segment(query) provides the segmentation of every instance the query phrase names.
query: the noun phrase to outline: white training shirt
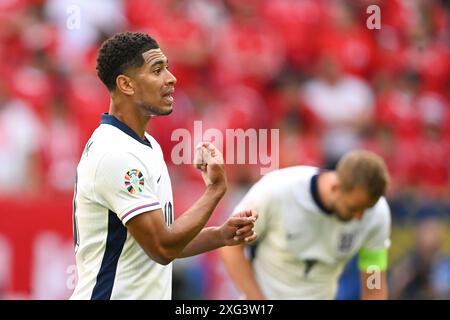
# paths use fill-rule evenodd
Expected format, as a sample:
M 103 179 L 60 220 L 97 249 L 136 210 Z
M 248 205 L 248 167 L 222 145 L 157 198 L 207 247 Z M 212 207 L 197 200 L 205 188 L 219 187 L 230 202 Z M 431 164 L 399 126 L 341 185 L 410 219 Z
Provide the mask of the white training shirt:
M 318 195 L 317 184 L 318 168 L 305 166 L 296 166 L 270 172 L 252 187 L 233 212 L 253 207 L 260 214 L 255 226 L 255 232 L 259 235 L 252 263 L 256 279 L 264 295 L 270 299 L 335 299 L 338 279 L 347 261 L 362 248 L 376 250 L 390 247 L 390 210 L 384 197 L 380 198 L 375 206 L 365 211 L 361 220 L 354 219 L 348 222 L 342 222 L 324 208 Z
M 170 179 L 160 146 L 147 132 L 145 142 L 131 129 L 112 115 L 103 114 L 100 126 L 96 129 L 86 145 L 77 169 L 77 179 L 74 198 L 74 234 L 78 281 L 71 299 L 171 299 L 172 275 L 172 264 L 165 266 L 157 263 L 150 258 L 128 232 L 125 226 L 130 219 L 142 213 L 162 207 L 167 225 L 173 223 L 173 199 Z

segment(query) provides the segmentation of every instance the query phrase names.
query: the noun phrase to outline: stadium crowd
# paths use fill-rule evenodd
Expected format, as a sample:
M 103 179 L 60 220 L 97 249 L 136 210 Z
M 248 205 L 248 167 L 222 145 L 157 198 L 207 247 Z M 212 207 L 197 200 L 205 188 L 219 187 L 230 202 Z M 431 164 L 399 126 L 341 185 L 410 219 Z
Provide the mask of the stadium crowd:
M 351 1 L 313 0 L 193 0 L 189 1 L 171 0 L 9 0 L 0 2 L 0 198 L 72 196 L 76 165 L 86 141 L 109 105 L 107 90 L 97 78 L 95 70 L 97 49 L 102 41 L 115 32 L 126 30 L 144 31 L 156 38 L 168 57 L 171 72 L 178 78 L 173 114 L 150 122 L 149 132 L 161 143 L 172 176 L 176 213 L 188 207 L 202 187 L 201 177 L 191 165 L 172 165 L 171 152 L 177 141 L 171 141 L 171 133 L 178 128 L 193 130 L 195 120 L 202 120 L 203 128 L 229 129 L 280 128 L 280 167 L 303 164 L 333 168 L 340 156 L 353 148 L 365 148 L 380 154 L 387 161 L 392 181 L 388 196 L 395 225 L 421 221 L 431 217 L 448 223 L 450 219 L 450 19 L 448 2 L 437 0 L 355 0 Z M 215 217 L 220 221 L 260 174 L 258 165 L 227 165 L 231 188 L 225 203 Z M 394 298 L 450 297 L 450 261 L 441 268 L 428 266 L 426 277 L 439 277 L 436 293 L 414 295 L 414 288 L 406 293 L 400 292 L 407 284 L 398 284 Z M 381 29 L 367 29 L 367 6 L 377 4 L 381 9 Z M 196 268 L 190 271 L 196 281 L 194 286 L 200 287 L 204 277 Z M 449 252 L 449 233 L 444 231 L 441 241 Z M 419 267 L 417 263 L 410 263 L 410 268 Z M 198 288 L 200 298 L 205 290 Z

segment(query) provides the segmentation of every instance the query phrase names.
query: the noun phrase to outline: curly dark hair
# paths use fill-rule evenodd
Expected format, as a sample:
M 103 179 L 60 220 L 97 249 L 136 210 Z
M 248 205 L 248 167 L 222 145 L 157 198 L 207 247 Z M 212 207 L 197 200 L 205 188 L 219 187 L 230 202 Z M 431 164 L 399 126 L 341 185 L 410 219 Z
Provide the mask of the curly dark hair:
M 138 32 L 125 32 L 116 34 L 103 42 L 99 51 L 97 59 L 97 64 L 96 68 L 98 76 L 106 86 L 110 92 L 116 88 L 116 80 L 117 76 L 124 73 L 129 67 L 140 67 L 144 62 L 142 55 L 146 51 L 159 48 L 158 42 L 151 37 L 145 34 Z

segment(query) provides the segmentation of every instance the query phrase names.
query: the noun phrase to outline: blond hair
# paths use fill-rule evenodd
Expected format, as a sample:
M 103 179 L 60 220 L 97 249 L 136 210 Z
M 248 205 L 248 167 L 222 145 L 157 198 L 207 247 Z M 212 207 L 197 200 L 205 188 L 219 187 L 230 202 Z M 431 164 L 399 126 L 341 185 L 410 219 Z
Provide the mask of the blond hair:
M 348 153 L 341 158 L 337 165 L 337 173 L 341 186 L 344 191 L 350 191 L 357 187 L 361 187 L 365 189 L 371 199 L 376 200 L 385 194 L 390 178 L 385 162 L 381 157 L 369 151 L 356 150 Z

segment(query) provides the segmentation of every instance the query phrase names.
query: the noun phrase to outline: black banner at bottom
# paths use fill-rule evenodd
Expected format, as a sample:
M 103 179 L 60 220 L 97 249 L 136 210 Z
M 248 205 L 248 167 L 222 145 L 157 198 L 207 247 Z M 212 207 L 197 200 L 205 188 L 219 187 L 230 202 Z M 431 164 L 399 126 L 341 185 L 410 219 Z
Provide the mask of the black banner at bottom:
M 422 310 L 432 307 L 433 313 L 439 314 L 439 308 L 444 312 L 448 312 L 450 305 L 450 301 L 309 301 L 287 300 L 262 301 L 232 300 L 223 301 L 219 300 L 158 301 L 154 300 L 144 301 L 14 301 L 0 301 L 0 309 L 7 315 L 10 307 L 11 314 L 16 317 L 23 313 L 27 315 L 36 315 L 42 312 L 46 315 L 46 318 L 54 316 L 59 319 L 80 318 L 87 319 L 98 316 L 100 320 L 111 314 L 115 318 L 125 316 L 127 319 L 137 317 L 144 319 L 175 319 L 179 320 L 194 319 L 298 319 L 310 317 L 312 313 L 315 317 L 328 314 L 350 318 L 358 318 L 383 314 L 385 310 L 398 308 L 403 317 L 415 315 Z

